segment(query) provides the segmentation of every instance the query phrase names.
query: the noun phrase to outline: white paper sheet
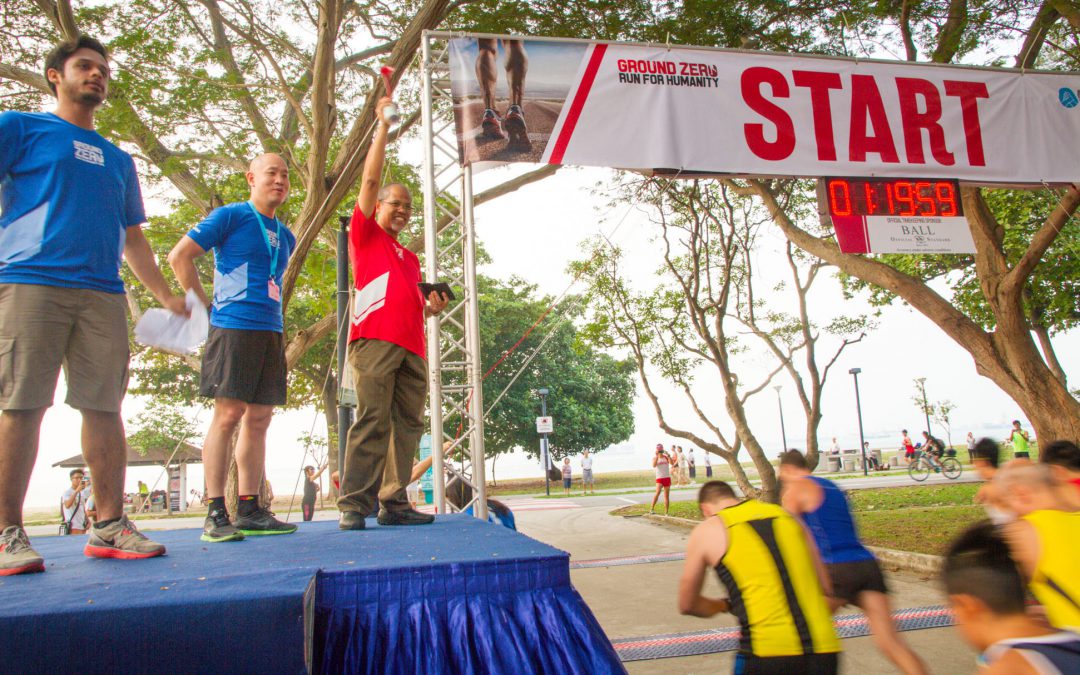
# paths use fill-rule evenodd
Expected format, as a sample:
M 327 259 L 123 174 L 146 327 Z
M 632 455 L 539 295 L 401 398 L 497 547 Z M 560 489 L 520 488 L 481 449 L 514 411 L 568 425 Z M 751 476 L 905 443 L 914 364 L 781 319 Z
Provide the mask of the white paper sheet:
M 167 352 L 181 355 L 192 354 L 207 339 L 209 323 L 208 313 L 194 291 L 188 290 L 185 299 L 186 306 L 190 313 L 190 317 L 185 317 L 162 308 L 158 308 L 147 310 L 135 327 L 135 338 L 141 344 Z

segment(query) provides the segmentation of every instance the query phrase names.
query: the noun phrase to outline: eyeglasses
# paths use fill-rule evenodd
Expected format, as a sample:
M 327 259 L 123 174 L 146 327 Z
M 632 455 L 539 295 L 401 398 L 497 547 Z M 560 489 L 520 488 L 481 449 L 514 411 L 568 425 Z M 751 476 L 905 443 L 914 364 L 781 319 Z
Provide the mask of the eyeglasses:
M 407 212 L 412 212 L 413 210 L 412 204 L 409 202 L 403 202 L 394 200 L 396 201 L 386 201 L 381 203 L 388 205 L 393 208 L 397 209 L 399 208 Z

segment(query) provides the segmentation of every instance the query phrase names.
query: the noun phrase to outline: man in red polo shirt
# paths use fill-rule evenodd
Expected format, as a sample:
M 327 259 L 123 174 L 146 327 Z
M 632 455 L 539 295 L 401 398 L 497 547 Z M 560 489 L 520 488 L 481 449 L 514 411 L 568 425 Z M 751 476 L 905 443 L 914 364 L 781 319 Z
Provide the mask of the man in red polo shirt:
M 428 378 L 425 351 L 424 319 L 445 309 L 448 299 L 434 292 L 425 299 L 417 285 L 421 278 L 418 257 L 398 242 L 398 236 L 407 226 L 413 209 L 408 187 L 394 182 L 380 187 L 389 127 L 383 111 L 392 102 L 386 96 L 377 103 L 378 126 L 366 158 L 359 194 L 349 228 L 349 253 L 355 277 L 348 355 L 358 397 L 356 420 L 348 432 L 338 503 L 341 529 L 364 530 L 366 517 L 378 510 L 379 525 L 418 525 L 433 522 L 433 516 L 414 511 L 406 495 L 412 465 L 424 428 L 424 410 Z

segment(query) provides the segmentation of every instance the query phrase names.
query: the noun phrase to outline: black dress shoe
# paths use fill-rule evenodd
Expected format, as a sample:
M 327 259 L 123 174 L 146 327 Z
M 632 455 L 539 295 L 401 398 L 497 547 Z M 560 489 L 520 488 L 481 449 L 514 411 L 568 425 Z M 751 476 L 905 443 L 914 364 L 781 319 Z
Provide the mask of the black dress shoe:
M 408 509 L 393 511 L 381 509 L 377 517 L 377 521 L 380 525 L 389 526 L 404 526 L 429 524 L 434 521 L 434 516 L 429 514 L 425 514 L 412 509 Z
M 339 528 L 343 530 L 364 530 L 366 526 L 364 516 L 358 512 L 352 511 L 343 511 L 340 516 L 339 523 Z

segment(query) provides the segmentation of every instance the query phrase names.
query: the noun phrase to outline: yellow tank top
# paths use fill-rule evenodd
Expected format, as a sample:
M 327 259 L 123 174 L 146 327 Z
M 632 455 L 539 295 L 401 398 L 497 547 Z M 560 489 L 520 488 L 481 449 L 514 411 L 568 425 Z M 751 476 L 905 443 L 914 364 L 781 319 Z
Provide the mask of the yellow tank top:
M 762 657 L 839 652 L 840 645 L 833 627 L 831 613 L 816 573 L 804 530 L 796 520 L 779 506 L 750 499 L 717 513 L 727 527 L 728 541 L 727 551 L 716 567 L 720 580 L 728 590 L 732 613 L 738 618 L 742 632 L 740 651 Z
M 1058 628 L 1080 631 L 1080 512 L 1069 512 L 1054 510 L 1039 510 L 1022 517 L 1038 531 L 1041 551 L 1030 586 L 1032 592 L 1046 610 L 1049 623 Z

